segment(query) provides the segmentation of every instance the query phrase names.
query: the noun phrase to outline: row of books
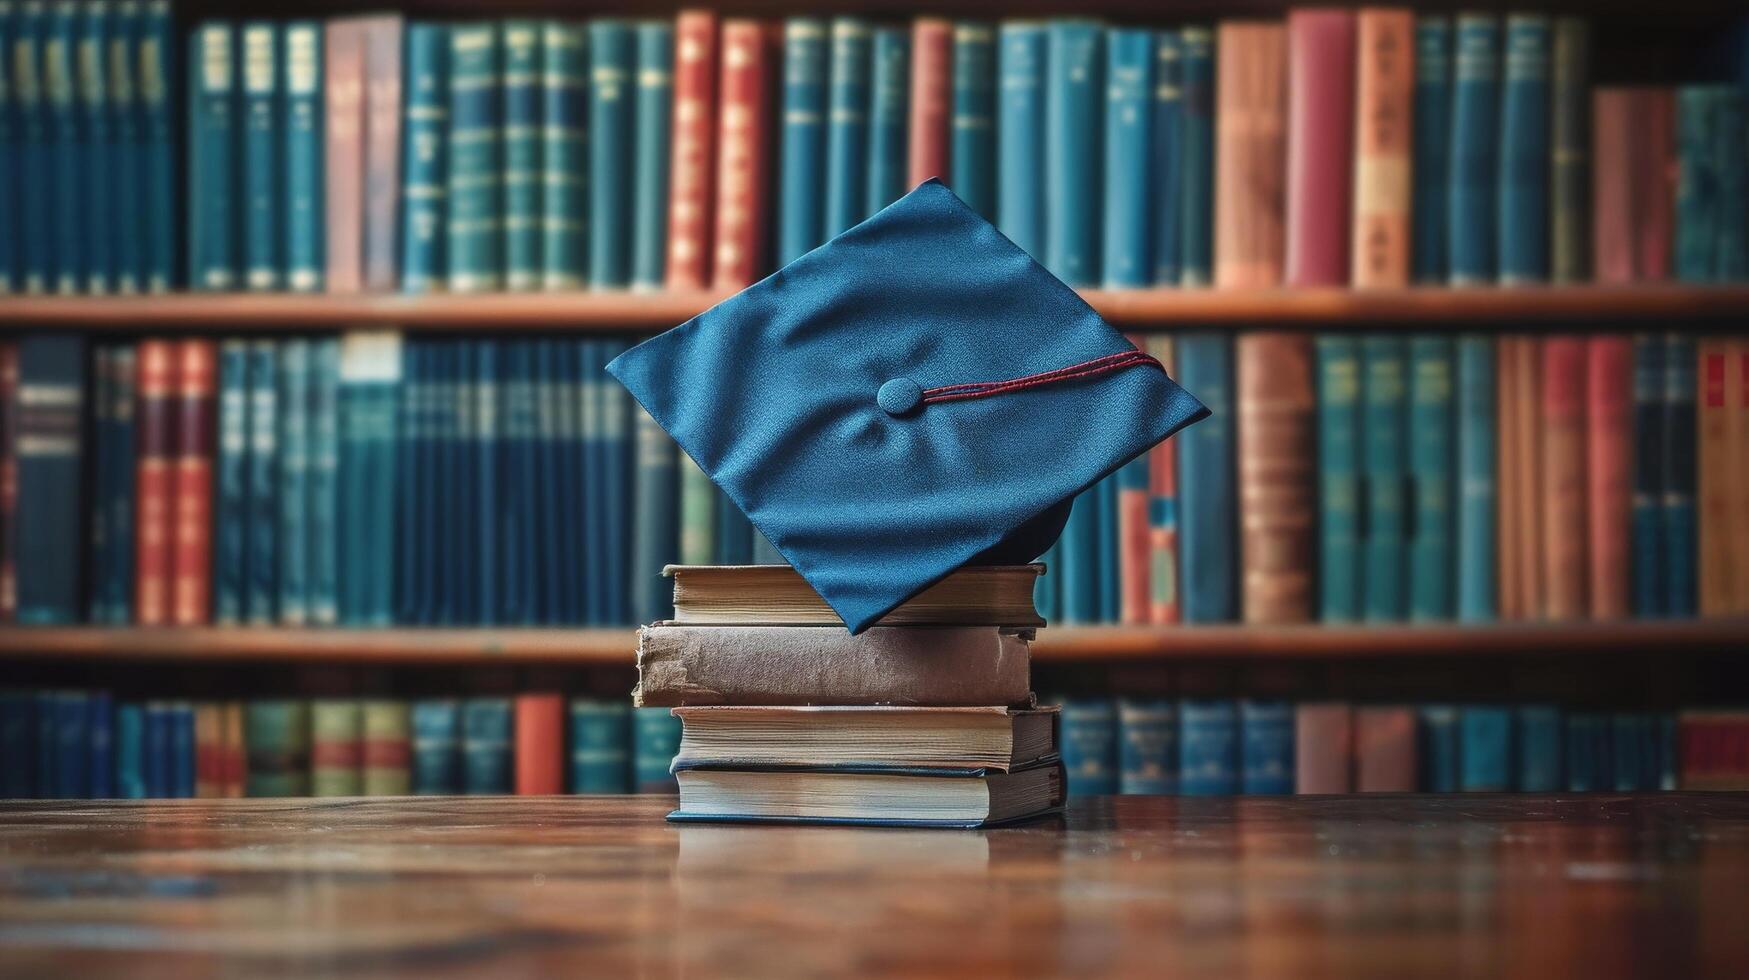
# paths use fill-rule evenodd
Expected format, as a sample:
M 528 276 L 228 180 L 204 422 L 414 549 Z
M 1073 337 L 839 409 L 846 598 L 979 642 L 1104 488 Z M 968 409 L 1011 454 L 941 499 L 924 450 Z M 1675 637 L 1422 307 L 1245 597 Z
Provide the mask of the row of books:
M 1738 710 L 1686 710 L 1674 713 L 1566 708 L 1551 704 L 1386 705 L 1219 698 L 1090 698 L 1064 698 L 1061 709 L 1063 754 L 1071 794 L 1156 793 L 1191 795 L 1381 792 L 1612 792 L 1749 787 L 1749 712 Z
M 103 690 L 0 690 L 0 798 L 138 798 L 456 794 L 673 792 L 669 765 L 678 748 L 681 724 L 665 710 L 633 710 L 624 699 L 566 698 L 556 693 L 416 699 L 367 698 L 119 701 Z
M 1636 213 L 1622 181 L 1655 182 L 1677 207 L 1676 274 L 1699 280 L 1744 277 L 1743 91 L 1709 83 L 1667 91 L 1593 89 L 1588 21 L 1532 13 L 1416 16 L 1405 8 L 1293 10 L 1284 21 L 1238 20 L 1165 29 L 1075 19 L 1006 21 L 798 16 L 771 22 L 690 9 L 669 20 L 409 22 L 394 14 L 286 21 L 203 21 L 188 36 L 186 283 L 194 289 L 425 290 L 742 287 L 840 232 L 929 177 L 938 177 L 1064 280 L 1075 286 L 1515 284 L 1616 277 L 1602 256 L 1610 225 Z M 16 38 L 15 133 L 0 132 L 0 160 L 16 160 L 7 205 L 20 210 L 0 279 L 24 289 L 67 291 L 162 287 L 165 275 L 124 273 L 143 262 L 166 262 L 174 195 L 162 186 L 172 124 L 164 71 L 174 37 L 163 0 L 23 0 L 0 7 L 0 32 Z M 1680 178 L 1635 168 L 1614 140 L 1624 130 L 1661 126 L 1675 135 Z

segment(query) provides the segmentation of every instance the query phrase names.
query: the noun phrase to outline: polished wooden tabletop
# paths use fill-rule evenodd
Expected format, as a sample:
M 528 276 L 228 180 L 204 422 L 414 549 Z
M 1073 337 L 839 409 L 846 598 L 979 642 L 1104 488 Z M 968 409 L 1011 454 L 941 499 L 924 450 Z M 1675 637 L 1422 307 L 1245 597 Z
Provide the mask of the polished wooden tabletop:
M 1667 794 L 1636 797 L 1330 797 L 1215 799 L 1119 798 L 1081 802 L 1064 817 L 987 832 L 667 825 L 672 798 L 460 798 L 0 803 L 0 976 L 307 974 L 553 976 L 1087 975 L 1352 976 L 1749 976 L 1749 795 Z

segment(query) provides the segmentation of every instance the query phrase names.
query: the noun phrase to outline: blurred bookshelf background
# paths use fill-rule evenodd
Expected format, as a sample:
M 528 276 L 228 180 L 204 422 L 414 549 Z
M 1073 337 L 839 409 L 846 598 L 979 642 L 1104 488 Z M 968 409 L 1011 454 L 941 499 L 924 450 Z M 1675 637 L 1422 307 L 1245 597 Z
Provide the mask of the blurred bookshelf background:
M 668 615 L 663 565 L 781 561 L 602 368 L 621 349 L 689 318 L 936 176 L 1149 351 L 1216 413 L 1082 495 L 1041 586 L 1034 686 L 1062 703 L 1073 792 L 1597 791 L 1749 787 L 1749 20 L 1731 3 L 1302 7 L 1275 2 L 849 4 L 756 2 L 678 11 L 670 4 L 516 3 L 489 19 L 447 0 L 382 5 L 323 0 L 276 7 L 244 0 L 0 0 L 0 796 L 663 790 L 679 726 L 662 711 L 628 708 L 636 625 Z

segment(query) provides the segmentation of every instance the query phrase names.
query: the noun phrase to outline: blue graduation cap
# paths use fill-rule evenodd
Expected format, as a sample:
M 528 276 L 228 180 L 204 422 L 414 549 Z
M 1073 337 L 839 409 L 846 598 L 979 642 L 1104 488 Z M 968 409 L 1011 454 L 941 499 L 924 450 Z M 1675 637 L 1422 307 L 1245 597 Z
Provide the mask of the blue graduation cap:
M 1043 553 L 1061 533 L 1073 497 L 1208 411 L 1062 283 L 933 179 L 877 214 L 698 316 L 625 352 L 606 367 L 856 633 L 962 565 L 1027 563 Z

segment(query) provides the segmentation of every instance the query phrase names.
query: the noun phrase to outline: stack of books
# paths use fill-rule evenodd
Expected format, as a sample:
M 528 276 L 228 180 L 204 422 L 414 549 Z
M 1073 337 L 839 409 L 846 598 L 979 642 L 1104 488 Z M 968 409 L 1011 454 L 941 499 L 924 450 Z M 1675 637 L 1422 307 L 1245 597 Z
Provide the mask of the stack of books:
M 964 568 L 916 596 L 860 635 L 851 635 L 796 571 L 786 566 L 676 566 L 664 570 L 673 578 L 675 618 L 640 630 L 636 705 L 671 708 L 684 726 L 673 768 L 681 798 L 674 820 L 860 823 L 973 827 L 1037 816 L 1060 808 L 1064 795 L 1057 710 L 1038 707 L 1030 688 L 1030 639 L 1042 622 L 1031 600 L 1041 566 Z

